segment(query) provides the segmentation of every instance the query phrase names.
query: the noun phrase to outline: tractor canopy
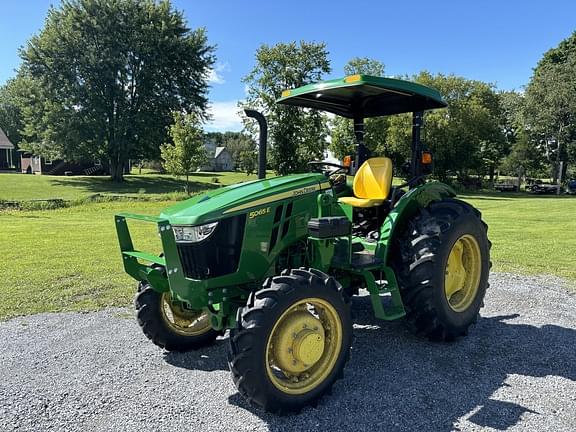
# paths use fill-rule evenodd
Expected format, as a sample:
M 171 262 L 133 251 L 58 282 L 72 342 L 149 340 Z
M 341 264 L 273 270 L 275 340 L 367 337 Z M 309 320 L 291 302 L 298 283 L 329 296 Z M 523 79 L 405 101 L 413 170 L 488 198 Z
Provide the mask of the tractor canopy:
M 411 112 L 418 112 L 448 106 L 438 91 L 417 83 L 396 79 L 363 75 L 352 75 L 343 78 L 319 82 L 293 89 L 284 90 L 277 103 L 302 107 L 312 108 L 329 112 L 348 118 L 362 118 L 382 116 Z

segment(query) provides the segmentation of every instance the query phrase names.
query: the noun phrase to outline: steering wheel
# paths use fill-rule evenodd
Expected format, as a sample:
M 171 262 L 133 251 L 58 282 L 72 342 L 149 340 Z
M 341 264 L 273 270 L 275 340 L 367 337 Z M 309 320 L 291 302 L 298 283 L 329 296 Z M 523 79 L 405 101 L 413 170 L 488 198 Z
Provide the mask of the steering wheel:
M 320 168 L 325 167 L 335 168 L 331 170 L 326 170 L 322 169 L 321 172 L 327 177 L 331 177 L 337 174 L 348 174 L 349 167 L 342 165 L 334 163 L 322 161 L 311 161 L 307 163 L 313 170 L 320 171 Z

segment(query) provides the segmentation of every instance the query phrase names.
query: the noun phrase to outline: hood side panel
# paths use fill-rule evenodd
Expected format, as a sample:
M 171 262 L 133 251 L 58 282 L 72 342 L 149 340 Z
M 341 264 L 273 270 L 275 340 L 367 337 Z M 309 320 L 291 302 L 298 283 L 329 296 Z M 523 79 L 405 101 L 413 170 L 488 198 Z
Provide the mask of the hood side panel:
M 327 178 L 321 174 L 313 173 L 278 177 L 241 183 L 221 188 L 204 194 L 200 194 L 166 209 L 161 213 L 161 217 L 167 218 L 173 225 L 196 225 L 247 212 L 252 208 L 267 205 L 279 201 L 319 191 L 324 184 L 328 187 Z

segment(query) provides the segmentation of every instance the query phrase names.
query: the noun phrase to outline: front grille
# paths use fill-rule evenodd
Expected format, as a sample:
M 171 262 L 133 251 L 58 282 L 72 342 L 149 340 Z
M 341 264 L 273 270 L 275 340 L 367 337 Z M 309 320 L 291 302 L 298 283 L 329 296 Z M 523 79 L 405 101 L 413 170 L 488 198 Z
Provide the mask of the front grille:
M 202 280 L 226 275 L 237 271 L 241 254 L 245 223 L 245 215 L 240 215 L 229 218 L 220 220 L 214 232 L 208 239 L 198 243 L 181 243 L 177 244 L 179 254 L 183 269 L 186 277 L 193 279 Z

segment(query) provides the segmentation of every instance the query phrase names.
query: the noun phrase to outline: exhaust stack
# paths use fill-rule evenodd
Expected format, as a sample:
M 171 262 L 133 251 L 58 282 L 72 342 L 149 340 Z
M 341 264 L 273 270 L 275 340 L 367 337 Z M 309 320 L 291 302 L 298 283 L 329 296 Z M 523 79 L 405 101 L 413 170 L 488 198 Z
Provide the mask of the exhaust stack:
M 259 133 L 258 156 L 258 178 L 263 180 L 266 176 L 266 162 L 267 140 L 267 124 L 266 119 L 263 114 L 255 110 L 249 109 L 245 109 L 244 111 L 247 117 L 253 118 L 257 120 L 259 124 Z

